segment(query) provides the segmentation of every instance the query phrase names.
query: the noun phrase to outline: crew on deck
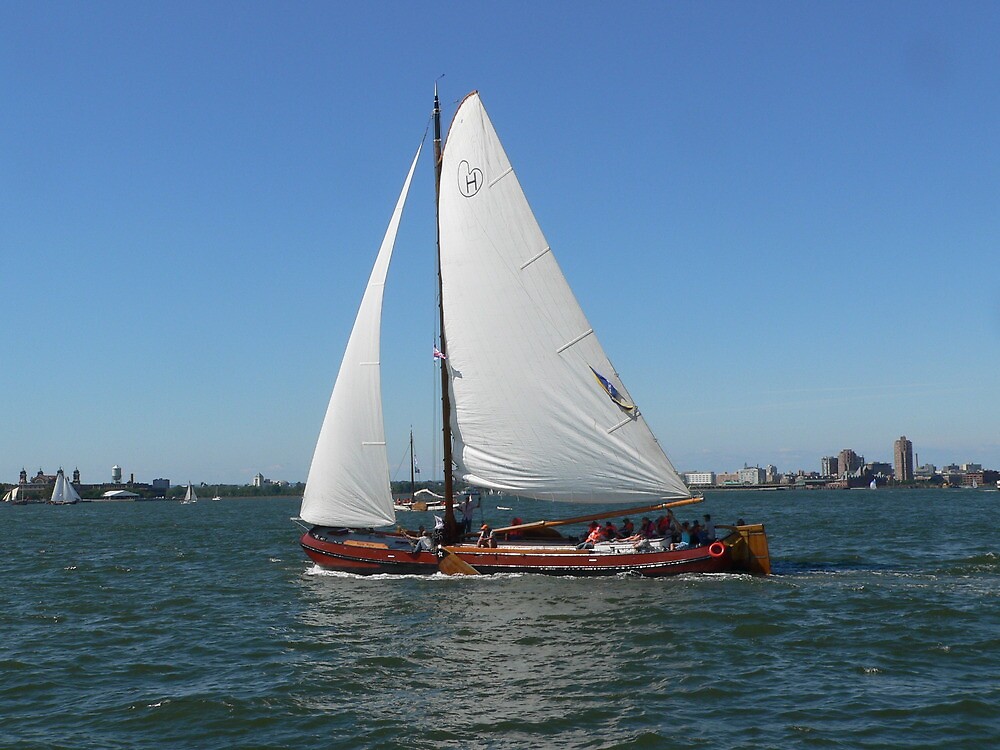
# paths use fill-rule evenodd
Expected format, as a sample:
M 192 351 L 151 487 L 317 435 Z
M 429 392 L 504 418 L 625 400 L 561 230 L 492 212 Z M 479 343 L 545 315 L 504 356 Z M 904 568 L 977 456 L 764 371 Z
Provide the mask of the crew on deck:
M 484 523 L 481 527 L 479 537 L 477 541 L 477 547 L 493 548 L 497 547 L 497 542 L 494 533 L 489 525 Z

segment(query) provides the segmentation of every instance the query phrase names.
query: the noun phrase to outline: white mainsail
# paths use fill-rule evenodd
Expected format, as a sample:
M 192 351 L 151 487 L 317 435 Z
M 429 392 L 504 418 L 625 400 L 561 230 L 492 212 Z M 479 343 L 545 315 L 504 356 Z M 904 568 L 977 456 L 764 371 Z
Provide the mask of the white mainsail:
M 393 524 L 395 520 L 384 432 L 380 379 L 380 335 L 383 289 L 402 212 L 422 145 L 415 155 L 380 248 L 349 339 L 316 446 L 300 511 L 301 519 L 315 525 L 358 527 L 372 527 Z
M 198 499 L 196 492 L 192 484 L 188 483 L 185 494 L 181 504 L 187 504 L 196 503 Z
M 475 485 L 533 498 L 581 502 L 642 502 L 687 497 L 691 495 L 630 398 L 570 289 L 536 221 L 477 92 L 465 98 L 453 120 L 443 158 L 439 211 L 445 330 L 452 391 L 455 458 L 460 478 Z
M 58 469 L 56 480 L 50 502 L 53 504 L 74 504 L 81 500 L 80 496 L 69 480 L 67 480 L 62 469 Z

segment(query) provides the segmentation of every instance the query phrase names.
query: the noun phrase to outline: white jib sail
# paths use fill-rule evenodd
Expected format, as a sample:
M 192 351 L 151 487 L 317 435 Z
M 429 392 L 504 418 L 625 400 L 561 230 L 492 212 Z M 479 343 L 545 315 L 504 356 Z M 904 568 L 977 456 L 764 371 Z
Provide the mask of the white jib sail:
M 691 494 L 654 437 L 613 368 L 566 281 L 536 221 L 477 92 L 465 98 L 453 120 L 443 158 L 440 199 L 441 258 L 446 341 L 454 403 L 455 459 L 462 481 L 523 496 L 574 502 L 642 502 L 687 497 Z
M 308 476 L 300 513 L 302 520 L 315 525 L 357 527 L 372 527 L 392 524 L 395 520 L 384 432 L 380 379 L 380 336 L 383 288 L 403 208 L 420 152 L 418 148 L 380 248 L 351 333 L 319 436 Z

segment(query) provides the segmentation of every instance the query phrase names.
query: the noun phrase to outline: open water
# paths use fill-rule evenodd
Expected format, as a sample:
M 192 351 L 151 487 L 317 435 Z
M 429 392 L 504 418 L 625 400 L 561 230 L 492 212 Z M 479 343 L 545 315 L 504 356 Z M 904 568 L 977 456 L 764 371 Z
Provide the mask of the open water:
M 676 748 L 1000 748 L 1000 493 L 980 490 L 712 492 L 704 505 L 681 509 L 681 519 L 710 511 L 717 522 L 763 521 L 770 537 L 774 577 L 696 576 L 665 579 L 556 579 L 539 576 L 363 578 L 316 572 L 297 547 L 297 501 L 283 500 L 0 507 L 0 748 Z M 499 500 L 514 511 L 496 511 L 497 498 L 486 496 L 487 521 L 577 512 Z

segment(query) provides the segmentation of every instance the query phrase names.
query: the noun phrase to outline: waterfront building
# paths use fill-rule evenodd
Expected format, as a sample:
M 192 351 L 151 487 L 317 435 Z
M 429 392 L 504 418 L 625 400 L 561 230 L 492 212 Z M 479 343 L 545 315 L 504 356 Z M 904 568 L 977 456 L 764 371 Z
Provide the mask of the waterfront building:
M 739 484 L 756 486 L 764 483 L 765 475 L 764 470 L 757 466 L 753 467 L 743 466 L 745 467 L 737 472 Z
M 894 444 L 894 457 L 895 477 L 898 482 L 912 482 L 914 479 L 914 473 L 913 450 L 912 442 L 902 435 Z
M 777 482 L 779 478 L 779 474 L 776 466 L 769 464 L 765 467 L 765 483 L 772 484 Z
M 839 475 L 838 465 L 839 467 L 838 458 L 835 456 L 827 456 L 821 458 L 821 469 L 820 474 L 824 477 L 835 477 Z
M 693 486 L 713 486 L 716 481 L 716 476 L 714 472 L 688 472 L 684 474 L 685 483 L 690 487 Z
M 962 476 L 961 485 L 967 487 L 983 487 L 985 482 L 984 473 L 981 469 L 977 471 L 971 471 L 967 472 Z
M 262 474 L 258 472 L 253 479 L 252 485 L 255 487 L 262 487 L 267 481 Z
M 48 475 L 44 473 L 43 469 L 39 468 L 38 472 L 30 481 L 31 484 L 40 485 L 55 485 L 57 474 Z

